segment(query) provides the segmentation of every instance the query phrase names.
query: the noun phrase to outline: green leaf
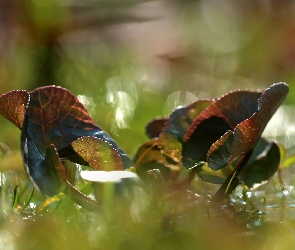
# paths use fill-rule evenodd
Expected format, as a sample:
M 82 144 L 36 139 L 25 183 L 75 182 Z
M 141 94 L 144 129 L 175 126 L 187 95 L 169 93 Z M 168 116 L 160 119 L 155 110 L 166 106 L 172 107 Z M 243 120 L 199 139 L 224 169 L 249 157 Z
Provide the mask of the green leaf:
M 218 170 L 213 170 L 207 165 L 209 164 L 205 162 L 204 164 L 197 168 L 197 175 L 204 181 L 209 182 L 215 184 L 222 184 L 229 175 L 230 175 L 234 168 L 234 166 L 230 164 L 223 168 Z
M 167 178 L 170 174 L 170 170 L 166 161 L 165 156 L 162 155 L 161 151 L 158 147 L 158 138 L 154 138 L 144 143 L 139 147 L 135 156 L 133 160 L 135 163 L 134 167 L 135 167 L 137 174 L 142 178 L 149 178 L 149 174 L 148 173 L 150 170 L 159 169 L 159 170 L 163 176 Z
M 278 145 L 280 152 L 280 168 L 279 166 L 280 170 L 282 166 L 284 161 L 285 161 L 286 155 L 287 155 L 287 151 L 286 149 L 282 144 L 278 143 Z
M 295 155 L 290 155 L 292 156 L 287 157 L 280 166 L 280 170 L 282 170 L 290 167 L 294 165 L 295 163 Z
M 101 139 L 91 136 L 85 136 L 75 140 L 71 144 L 75 152 L 85 160 L 89 165 L 91 167 L 97 170 L 105 170 L 109 171 L 114 170 L 124 170 L 122 159 L 117 150 L 112 147 L 109 143 Z

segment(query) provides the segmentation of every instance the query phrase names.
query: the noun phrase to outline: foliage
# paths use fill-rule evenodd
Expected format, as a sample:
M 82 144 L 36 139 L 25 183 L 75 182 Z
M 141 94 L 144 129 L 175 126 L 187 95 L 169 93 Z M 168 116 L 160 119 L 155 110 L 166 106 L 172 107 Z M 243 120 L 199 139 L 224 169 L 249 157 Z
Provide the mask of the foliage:
M 30 92 L 24 91 L 12 91 L 0 96 L 1 107 L 0 111 L 2 115 L 21 129 L 21 147 L 24 165 L 26 171 L 30 179 L 43 194 L 51 196 L 58 194 L 62 190 L 80 204 L 88 208 L 97 209 L 98 203 L 77 190 L 69 180 L 69 171 L 64 167 L 63 162 L 69 161 L 91 167 L 97 170 L 133 170 L 144 180 L 151 179 L 153 173 L 157 173 L 158 179 L 167 184 L 168 190 L 180 190 L 182 186 L 189 187 L 196 174 L 205 181 L 222 185 L 212 200 L 220 202 L 226 197 L 241 183 L 249 188 L 254 188 L 267 181 L 276 171 L 280 164 L 280 149 L 276 143 L 260 138 L 266 125 L 274 113 L 284 100 L 288 92 L 288 86 L 284 83 L 278 83 L 263 91 L 239 90 L 231 92 L 217 99 L 207 100 L 199 100 L 184 107 L 176 108 L 171 114 L 169 118 L 158 118 L 150 122 L 146 128 L 146 133 L 151 139 L 143 144 L 138 150 L 132 162 L 129 157 L 106 132 L 96 125 L 84 107 L 73 94 L 64 88 L 53 86 L 41 87 Z M 87 206 L 87 202 L 95 206 Z M 183 172 L 185 177 L 181 176 Z

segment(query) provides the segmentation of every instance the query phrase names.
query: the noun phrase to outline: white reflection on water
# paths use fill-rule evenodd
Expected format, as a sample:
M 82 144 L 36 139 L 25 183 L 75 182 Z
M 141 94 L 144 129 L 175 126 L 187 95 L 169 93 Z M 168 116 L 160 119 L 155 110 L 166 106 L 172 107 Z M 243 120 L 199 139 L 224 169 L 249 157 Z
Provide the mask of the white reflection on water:
M 107 90 L 106 99 L 107 102 L 112 105 L 113 109 L 114 119 L 109 121 L 112 122 L 119 128 L 122 129 L 129 127 L 129 123 L 133 116 L 137 101 L 137 88 L 135 83 L 131 81 L 129 82 L 125 82 L 119 77 L 111 77 L 106 83 Z M 115 126 L 110 126 L 113 127 Z

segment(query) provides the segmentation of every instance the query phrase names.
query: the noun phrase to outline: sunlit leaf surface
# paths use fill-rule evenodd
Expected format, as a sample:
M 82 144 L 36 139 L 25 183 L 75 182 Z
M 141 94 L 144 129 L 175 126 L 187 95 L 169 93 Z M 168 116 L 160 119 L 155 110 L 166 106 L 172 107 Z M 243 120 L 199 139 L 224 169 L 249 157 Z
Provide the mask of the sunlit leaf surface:
M 71 144 L 73 148 L 77 153 L 79 155 L 87 162 L 88 162 L 91 167 L 97 170 L 124 170 L 122 159 L 117 150 L 115 149 L 107 142 L 92 136 L 85 136 L 75 140 Z
M 27 91 L 18 90 L 16 91 L 12 91 L 7 93 L 0 96 L 0 112 L 4 117 L 10 121 L 20 129 L 21 129 L 23 123 L 26 110 L 27 103 L 29 98 Z

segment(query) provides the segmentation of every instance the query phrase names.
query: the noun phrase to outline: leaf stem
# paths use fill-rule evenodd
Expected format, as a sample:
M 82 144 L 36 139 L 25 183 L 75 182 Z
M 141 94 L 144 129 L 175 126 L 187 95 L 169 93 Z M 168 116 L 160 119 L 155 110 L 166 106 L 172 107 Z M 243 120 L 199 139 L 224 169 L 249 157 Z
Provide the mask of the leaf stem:
M 65 181 L 65 188 L 64 193 L 73 200 L 73 201 L 87 210 L 93 212 L 99 212 L 100 207 L 99 203 L 95 200 L 92 199 L 81 192 L 67 181 Z
M 113 182 L 107 182 L 103 183 L 103 211 L 105 216 L 110 220 L 112 216 L 112 212 L 111 214 L 113 203 L 115 190 L 115 186 Z
M 238 176 L 239 176 L 241 172 L 247 164 L 253 152 L 253 148 L 252 150 L 245 153 L 232 172 L 221 186 L 216 193 L 212 198 L 212 202 L 216 204 L 218 204 L 224 199 L 228 197 L 235 188 L 239 185 L 239 181 Z

